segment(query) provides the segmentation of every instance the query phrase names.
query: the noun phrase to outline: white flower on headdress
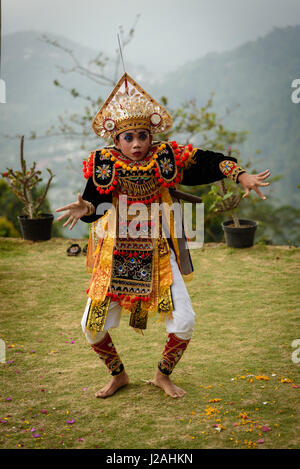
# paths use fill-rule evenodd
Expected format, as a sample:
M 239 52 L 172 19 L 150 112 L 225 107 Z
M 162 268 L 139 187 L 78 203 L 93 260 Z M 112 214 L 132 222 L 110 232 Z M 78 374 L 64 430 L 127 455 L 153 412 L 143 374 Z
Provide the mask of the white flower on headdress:
M 116 125 L 114 120 L 108 118 L 104 120 L 103 124 L 103 128 L 108 131 L 110 132 L 114 130 L 115 129 L 115 125 Z

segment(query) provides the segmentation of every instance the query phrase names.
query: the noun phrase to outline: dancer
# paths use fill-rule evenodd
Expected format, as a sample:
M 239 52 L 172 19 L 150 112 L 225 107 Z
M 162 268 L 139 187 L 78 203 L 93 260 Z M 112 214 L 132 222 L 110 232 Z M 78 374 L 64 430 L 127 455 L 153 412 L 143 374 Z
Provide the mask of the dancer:
M 138 331 L 146 330 L 148 318 L 158 313 L 165 320 L 168 337 L 157 367 L 152 383 L 174 398 L 184 397 L 185 391 L 174 384 L 170 376 L 190 342 L 193 332 L 195 313 L 184 282 L 192 277 L 193 267 L 183 229 L 178 236 L 178 222 L 171 208 L 178 202 L 172 191 L 179 184 L 191 186 L 210 183 L 227 177 L 242 185 L 247 197 L 250 190 L 255 190 L 262 199 L 266 198 L 258 187 L 270 185 L 265 180 L 270 174 L 269 170 L 251 176 L 238 164 L 236 159 L 222 154 L 172 142 L 153 141 L 153 135 L 166 132 L 172 127 L 172 118 L 166 109 L 158 103 L 125 72 L 93 120 L 92 127 L 96 134 L 111 143 L 103 148 L 92 151 L 83 165 L 84 175 L 87 181 L 83 194 L 78 194 L 78 200 L 55 211 L 65 211 L 57 220 L 68 218 L 64 225 L 72 229 L 79 220 L 91 224 L 87 256 L 87 268 L 92 274 L 88 293 L 88 298 L 81 324 L 87 341 L 104 363 L 111 376 L 110 382 L 97 393 L 96 397 L 107 398 L 130 382 L 123 363 L 111 338 L 109 330 L 119 325 L 121 314 L 129 313 L 129 325 Z

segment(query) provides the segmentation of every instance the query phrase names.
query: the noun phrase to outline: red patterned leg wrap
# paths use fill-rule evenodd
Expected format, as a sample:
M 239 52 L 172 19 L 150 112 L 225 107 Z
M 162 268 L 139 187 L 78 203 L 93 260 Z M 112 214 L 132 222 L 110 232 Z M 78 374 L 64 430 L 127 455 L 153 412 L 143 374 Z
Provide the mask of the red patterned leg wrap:
M 186 349 L 188 344 L 190 340 L 184 340 L 179 338 L 174 334 L 172 333 L 168 335 L 168 339 L 160 361 L 158 364 L 158 367 L 161 372 L 166 375 L 170 375 Z
M 98 355 L 101 360 L 103 360 L 109 372 L 113 375 L 117 375 L 123 371 L 124 367 L 113 343 L 109 333 L 107 333 L 103 340 L 96 344 L 91 344 L 91 346 Z

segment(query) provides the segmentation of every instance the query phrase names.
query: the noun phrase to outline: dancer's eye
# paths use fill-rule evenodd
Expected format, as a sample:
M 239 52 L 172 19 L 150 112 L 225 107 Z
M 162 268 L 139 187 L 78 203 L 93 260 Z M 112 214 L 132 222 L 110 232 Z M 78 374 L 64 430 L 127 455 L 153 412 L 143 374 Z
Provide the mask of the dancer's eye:
M 146 132 L 142 132 L 139 134 L 139 138 L 141 141 L 145 141 L 147 138 L 147 134 Z
M 124 140 L 128 141 L 126 142 L 130 142 L 134 139 L 133 138 L 132 134 L 127 134 L 124 136 Z

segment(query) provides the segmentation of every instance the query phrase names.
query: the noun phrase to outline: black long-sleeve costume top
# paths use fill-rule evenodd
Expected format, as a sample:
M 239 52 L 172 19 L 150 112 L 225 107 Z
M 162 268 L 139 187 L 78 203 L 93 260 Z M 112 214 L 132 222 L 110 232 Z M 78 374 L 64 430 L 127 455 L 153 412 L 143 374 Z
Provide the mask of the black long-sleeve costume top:
M 181 173 L 180 184 L 188 186 L 202 185 L 207 184 L 229 177 L 237 182 L 238 175 L 246 171 L 238 165 L 235 157 L 227 156 L 221 153 L 195 148 L 189 152 L 189 156 L 185 161 Z M 106 193 L 100 193 L 97 187 L 99 180 L 96 176 L 95 167 L 93 177 L 89 177 L 82 196 L 83 199 L 92 203 L 95 208 L 94 214 L 89 216 L 82 216 L 81 221 L 88 223 L 92 223 L 101 217 L 104 213 L 96 215 L 96 208 L 101 203 L 112 203 L 112 192 Z M 109 149 L 114 155 L 120 153 L 113 147 Z M 181 155 L 188 147 L 179 146 Z M 167 150 L 172 151 L 172 144 L 166 142 L 167 146 Z M 97 150 L 96 154 L 92 154 L 93 157 L 100 155 L 101 150 Z

